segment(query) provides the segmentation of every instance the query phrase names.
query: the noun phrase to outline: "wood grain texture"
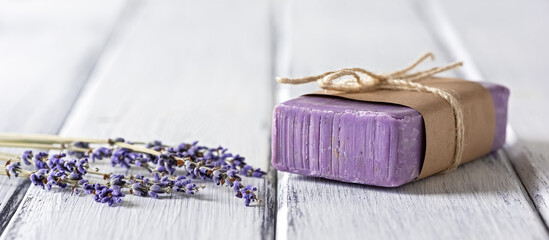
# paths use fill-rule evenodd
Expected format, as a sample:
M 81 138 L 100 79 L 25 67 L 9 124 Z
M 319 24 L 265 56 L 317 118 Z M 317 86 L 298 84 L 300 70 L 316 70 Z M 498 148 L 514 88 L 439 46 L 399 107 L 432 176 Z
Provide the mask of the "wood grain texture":
M 335 238 L 354 239 L 364 238 L 379 239 L 398 239 L 404 237 L 414 239 L 538 239 L 547 237 L 545 227 L 502 150 L 478 160 L 466 164 L 450 174 L 435 176 L 397 188 L 379 188 L 338 182 L 283 173 L 279 173 L 278 188 L 277 239 L 331 239 Z M 436 53 L 449 51 L 440 48 L 418 16 L 413 3 L 402 1 L 377 2 L 341 1 L 337 3 L 326 1 L 299 1 L 282 8 L 290 9 L 290 24 L 282 27 L 281 34 L 286 37 L 287 54 L 279 58 L 277 74 L 287 76 L 304 76 L 344 67 L 362 66 L 369 69 L 385 71 L 401 67 L 424 50 L 432 50 Z M 296 87 L 279 86 L 278 101 L 294 97 L 311 90 L 316 86 Z M 439 63 L 454 60 L 442 58 Z
M 519 1 L 513 0 L 504 2 L 494 1 L 485 1 L 481 3 L 474 1 L 442 1 L 441 4 L 464 44 L 468 48 L 470 55 L 474 57 L 480 70 L 487 80 L 503 83 L 511 89 L 510 112 L 510 122 L 514 131 L 508 144 L 505 148 L 511 158 L 512 163 L 535 205 L 547 224 L 549 217 L 549 130 L 546 123 L 549 116 L 549 111 L 547 107 L 549 83 L 547 81 L 547 62 L 549 62 L 549 30 L 544 23 L 549 22 L 549 1 Z M 486 17 L 486 9 L 490 9 L 490 17 Z M 476 4 L 475 8 L 464 7 L 471 4 Z
M 88 196 L 73 196 L 62 190 L 44 191 L 32 186 L 26 195 L 28 183 L 0 178 L 0 230 L 5 230 L 0 239 L 127 239 L 131 238 L 266 239 L 274 237 L 276 216 L 276 238 L 281 239 L 386 239 L 390 238 L 433 239 L 536 239 L 548 237 L 546 227 L 536 211 L 549 222 L 549 151 L 549 131 L 545 123 L 549 113 L 545 108 L 547 83 L 543 75 L 548 56 L 546 44 L 549 34 L 539 25 L 548 21 L 549 4 L 545 1 L 442 1 L 450 20 L 444 27 L 456 27 L 454 35 L 435 29 L 440 16 L 421 16 L 425 1 L 410 2 L 398 0 L 381 2 L 343 1 L 215 1 L 201 2 L 168 0 L 131 1 L 128 22 L 113 39 L 107 38 L 125 5 L 125 1 L 80 2 L 57 0 L 52 2 L 24 1 L 0 2 L 0 105 L 7 117 L 0 118 L 0 131 L 57 133 L 62 125 L 62 134 L 69 136 L 108 137 L 122 136 L 137 140 L 161 139 L 169 143 L 198 140 L 205 145 L 221 145 L 246 156 L 251 165 L 268 168 L 270 117 L 273 93 L 280 102 L 317 88 L 313 85 L 272 88 L 272 71 L 281 76 L 304 76 L 344 67 L 355 66 L 384 71 L 402 67 L 423 51 L 434 50 L 439 65 L 464 56 L 472 66 L 448 75 L 480 77 L 509 86 L 512 90 L 510 118 L 514 130 L 505 149 L 463 166 L 451 174 L 432 177 L 397 188 L 376 188 L 278 172 L 278 196 L 274 187 L 277 181 L 273 170 L 266 179 L 245 179 L 258 187 L 263 203 L 246 209 L 230 190 L 210 185 L 196 196 L 173 195 L 158 200 L 128 196 L 120 207 L 112 208 L 96 203 Z M 106 161 L 99 164 L 101 170 L 129 174 L 124 169 L 112 169 Z M 84 89 L 69 118 L 65 119 L 91 73 L 91 80 Z M 100 54 L 102 60 L 94 66 Z
M 0 107 L 3 115 L 0 119 L 0 132 L 57 133 L 61 127 L 79 93 L 112 31 L 113 26 L 117 21 L 126 1 L 96 1 L 92 2 L 57 0 L 55 1 L 0 1 L 0 90 Z M 25 180 L 11 179 L 1 176 L 0 181 L 0 232 L 1 234 L 15 212 L 29 185 Z M 3 151 L 20 152 L 13 149 L 1 149 Z
M 270 111 L 272 104 L 270 58 L 269 1 L 202 1 L 156 0 L 142 2 L 132 21 L 112 43 L 63 128 L 62 134 L 70 136 L 107 137 L 122 136 L 126 138 L 145 141 L 157 139 L 174 144 L 184 141 L 200 140 L 202 144 L 210 146 L 222 145 L 232 152 L 244 155 L 250 164 L 265 169 L 269 166 Z M 120 207 L 110 207 L 94 202 L 90 196 L 71 196 L 69 191 L 54 190 L 49 192 L 31 186 L 16 215 L 6 230 L 3 239 L 26 239 L 30 238 L 51 239 L 184 239 L 251 239 L 272 238 L 274 233 L 273 173 L 265 179 L 246 178 L 244 182 L 257 186 L 263 203 L 246 208 L 243 201 L 234 197 L 233 190 L 207 183 L 207 188 L 195 196 L 177 195 L 157 199 L 126 196 Z M 112 169 L 108 162 L 99 163 L 100 170 L 127 173 L 124 169 Z M 49 223 L 55 218 L 55 224 Z

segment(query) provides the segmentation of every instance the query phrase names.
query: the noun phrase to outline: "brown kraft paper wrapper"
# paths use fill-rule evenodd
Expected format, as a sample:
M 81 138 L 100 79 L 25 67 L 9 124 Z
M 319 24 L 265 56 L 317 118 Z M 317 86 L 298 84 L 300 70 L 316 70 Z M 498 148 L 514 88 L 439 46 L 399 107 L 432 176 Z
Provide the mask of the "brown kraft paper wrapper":
M 361 93 L 348 93 L 323 90 L 310 95 L 327 95 L 362 101 L 398 104 L 415 109 L 423 116 L 425 127 L 425 155 L 422 169 L 417 179 L 419 179 L 439 173 L 447 169 L 451 165 L 454 155 L 456 140 L 456 133 L 453 109 L 447 101 L 431 93 L 401 90 L 379 90 Z M 433 77 L 419 81 L 425 85 L 446 90 L 458 99 L 463 113 L 463 119 L 465 130 L 463 154 L 460 163 L 464 163 L 480 157 L 490 152 L 495 132 L 495 117 L 494 104 L 489 91 L 479 84 L 474 82 L 458 79 Z

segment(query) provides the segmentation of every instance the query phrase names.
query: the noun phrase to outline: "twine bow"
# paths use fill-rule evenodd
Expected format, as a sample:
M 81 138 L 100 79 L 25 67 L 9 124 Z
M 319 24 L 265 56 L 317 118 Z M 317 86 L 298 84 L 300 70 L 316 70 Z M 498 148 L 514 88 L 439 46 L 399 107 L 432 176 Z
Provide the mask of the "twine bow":
M 462 62 L 456 62 L 448 65 L 432 68 L 427 70 L 407 73 L 417 67 L 420 63 L 429 58 L 434 60 L 434 55 L 429 52 L 423 55 L 413 63 L 407 67 L 393 72 L 384 74 L 374 73 L 361 68 L 347 68 L 335 71 L 327 72 L 319 75 L 300 78 L 277 78 L 277 81 L 282 84 L 302 84 L 316 81 L 321 89 L 338 91 L 350 93 L 374 91 L 382 89 L 389 90 L 397 90 L 414 91 L 431 93 L 446 100 L 452 108 L 454 115 L 456 133 L 455 138 L 456 143 L 452 163 L 443 173 L 449 172 L 457 168 L 461 161 L 463 152 L 465 129 L 463 121 L 463 114 L 458 100 L 446 90 L 424 85 L 418 82 L 435 74 L 462 66 Z

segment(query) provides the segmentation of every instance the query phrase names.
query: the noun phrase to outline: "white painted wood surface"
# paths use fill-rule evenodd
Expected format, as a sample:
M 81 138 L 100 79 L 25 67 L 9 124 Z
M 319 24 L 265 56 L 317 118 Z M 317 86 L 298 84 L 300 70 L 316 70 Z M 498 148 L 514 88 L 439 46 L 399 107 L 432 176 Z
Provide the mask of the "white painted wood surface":
M 110 35 L 113 26 L 125 5 L 125 1 L 74 1 L 59 0 L 55 1 L 0 1 L 0 107 L 2 114 L 0 121 L 0 132 L 57 133 L 61 127 L 72 106 Z M 3 231 L 27 190 L 29 183 L 20 180 L 0 177 L 0 233 Z M 4 151 L 20 152 L 18 150 L 1 149 Z
M 397 188 L 377 188 L 270 171 L 266 179 L 245 179 L 260 188 L 261 205 L 246 208 L 229 188 L 220 188 L 212 184 L 195 196 L 175 195 L 156 200 L 127 195 L 121 207 L 111 208 L 94 202 L 90 196 L 71 196 L 68 191 L 56 190 L 48 192 L 32 186 L 22 199 L 27 185 L 0 177 L 0 211 L 9 213 L 0 217 L 0 227 L 17 210 L 0 239 L 222 239 L 389 239 L 539 239 L 548 237 L 546 223 L 549 219 L 549 163 L 549 132 L 544 123 L 549 116 L 542 103 L 547 101 L 545 77 L 547 30 L 540 28 L 540 22 L 547 22 L 549 5 L 546 1 L 442 1 L 439 10 L 429 8 L 435 1 L 303 1 L 182 1 L 172 0 L 96 1 L 92 2 L 56 0 L 51 2 L 28 1 L 0 1 L 0 108 L 10 118 L 0 118 L 0 131 L 60 133 L 68 136 L 121 137 L 137 140 L 161 139 L 169 143 L 198 140 L 205 145 L 221 145 L 246 156 L 251 165 L 269 169 L 270 112 L 275 98 L 280 102 L 317 88 L 313 85 L 296 87 L 274 86 L 272 73 L 281 76 L 302 76 L 350 66 L 357 66 L 383 71 L 401 67 L 424 51 L 433 50 L 437 56 L 437 64 L 447 63 L 457 57 L 476 63 L 460 71 L 447 73 L 454 76 L 477 76 L 509 86 L 512 92 L 510 120 L 516 133 L 504 150 L 465 165 L 450 174 L 432 177 Z M 99 167 L 104 171 L 128 172 L 104 162 Z M 447 22 L 439 18 L 440 10 L 448 14 Z M 34 97 L 41 89 L 48 97 Z
M 270 58 L 269 1 L 206 2 L 166 0 L 162 1 L 145 1 L 137 8 L 130 25 L 115 37 L 62 129 L 62 134 L 69 136 L 110 137 L 122 136 L 127 139 L 146 140 L 160 139 L 173 144 L 198 140 L 203 144 L 211 146 L 221 145 L 245 156 L 251 165 L 267 169 L 269 165 L 269 153 L 270 111 L 272 107 Z M 67 190 L 48 192 L 36 187 L 31 187 L 16 214 L 3 234 L 2 239 L 27 239 L 31 238 L 50 239 L 221 239 L 251 239 L 272 238 L 274 233 L 273 180 L 269 177 L 265 179 L 246 178 L 244 182 L 257 186 L 263 203 L 246 208 L 243 201 L 234 197 L 233 189 L 206 183 L 207 188 L 194 196 L 178 195 L 157 199 L 126 196 L 120 207 L 110 207 L 94 202 L 90 196 L 73 197 Z M 99 165 L 102 171 L 111 171 L 110 163 L 106 162 Z M 55 224 L 42 224 L 54 219 Z M 126 174 L 123 168 L 114 170 Z
M 475 56 L 476 61 L 485 79 L 503 83 L 511 89 L 510 114 L 510 122 L 514 131 L 508 144 L 505 148 L 509 155 L 514 167 L 538 210 L 545 220 L 549 222 L 549 129 L 546 124 L 549 117 L 549 108 L 547 108 L 549 84 L 547 80 L 547 74 L 549 58 L 549 30 L 543 23 L 549 22 L 549 1 L 520 1 L 514 0 L 505 2 L 493 1 L 445 1 L 441 4 L 471 55 Z M 490 17 L 487 18 L 485 9 L 490 9 Z M 471 4 L 476 4 L 475 8 L 464 7 Z M 511 17 L 518 15 L 522 17 Z
M 342 183 L 279 172 L 278 188 L 277 239 L 332 239 L 336 238 L 355 239 L 363 238 L 380 239 L 397 239 L 405 237 L 416 239 L 488 239 L 547 238 L 545 227 L 516 176 L 503 150 L 482 159 L 465 165 L 450 174 L 431 177 L 399 188 L 389 189 Z M 446 53 L 452 49 L 440 49 L 432 37 L 432 33 L 424 26 L 413 3 L 405 1 L 379 3 L 352 1 L 335 2 L 325 1 L 314 1 L 316 11 L 308 11 L 313 1 L 300 1 L 287 8 L 292 9 L 290 24 L 281 30 L 286 39 L 287 56 L 280 60 L 282 65 L 277 73 L 282 75 L 299 76 L 317 74 L 324 71 L 357 65 L 380 71 L 399 68 L 425 50 Z M 315 87 L 296 87 L 279 86 L 279 100 L 295 97 Z M 439 61 L 448 62 L 455 59 L 443 58 Z

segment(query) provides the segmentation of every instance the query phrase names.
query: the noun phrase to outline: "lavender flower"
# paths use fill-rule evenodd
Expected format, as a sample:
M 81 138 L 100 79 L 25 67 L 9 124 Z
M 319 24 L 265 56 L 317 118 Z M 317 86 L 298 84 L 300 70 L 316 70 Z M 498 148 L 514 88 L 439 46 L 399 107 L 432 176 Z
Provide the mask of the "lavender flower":
M 238 170 L 244 175 L 250 177 L 263 177 L 266 173 L 258 168 L 257 170 L 253 168 L 245 163 L 245 158 L 237 154 L 234 157 L 231 153 L 227 153 L 227 149 L 220 146 L 216 148 L 210 148 L 203 146 L 199 146 L 197 141 L 191 144 L 183 143 L 175 147 L 166 149 L 167 153 L 172 157 L 187 158 L 193 162 L 202 165 L 210 167 L 219 167 Z M 155 142 L 147 144 L 146 147 L 160 150 L 164 148 L 160 141 L 155 141 Z M 164 167 L 170 171 L 169 167 L 174 167 L 175 163 L 172 163 Z M 198 171 L 195 175 L 199 175 Z
M 34 160 L 35 166 L 37 169 L 47 169 L 48 167 L 46 162 L 48 158 L 48 154 L 44 152 L 39 152 L 38 154 L 34 156 Z
M 223 185 L 224 179 L 227 178 L 223 175 L 227 175 L 222 172 L 223 171 L 217 170 L 215 170 L 212 175 L 212 179 L 216 185 Z
M 95 186 L 94 184 L 90 184 L 88 180 L 83 179 L 79 181 L 78 180 L 78 185 L 80 185 L 82 189 L 83 189 L 86 194 L 92 194 L 95 190 Z
M 85 152 L 75 151 L 68 151 L 68 154 L 75 157 L 79 159 L 83 157 L 87 156 Z M 90 148 L 89 143 L 83 142 L 78 142 L 80 141 L 72 143 L 72 146 L 80 148 L 88 149 Z
M 79 173 L 83 175 L 87 174 L 87 172 L 86 168 L 88 168 L 89 167 L 88 160 L 87 158 L 82 158 L 76 162 L 75 165 L 75 170 L 79 172 Z
M 181 181 L 182 184 L 184 184 L 185 190 L 186 193 L 191 194 L 195 194 L 196 190 L 196 184 L 192 183 L 190 183 L 190 180 L 185 180 L 187 181 Z M 183 189 L 183 187 L 182 187 L 178 189 Z M 184 190 L 179 190 L 182 191 Z
M 120 203 L 121 202 L 121 198 L 125 196 L 121 191 L 121 190 L 120 186 L 116 186 L 116 185 L 110 187 L 110 188 L 106 186 L 98 184 L 95 185 L 94 200 L 97 202 L 103 203 L 107 203 L 109 205 L 107 206 L 112 206 L 116 203 Z
M 47 178 L 46 188 L 49 190 L 51 190 L 52 186 L 55 185 L 59 186 L 61 188 L 66 188 L 68 184 L 66 183 L 67 176 L 66 172 L 62 170 L 50 170 L 48 175 Z
M 44 190 L 44 184 L 47 183 L 47 178 L 49 171 L 48 169 L 39 169 L 39 170 L 31 174 L 29 177 L 32 183 L 36 186 L 41 186 Z
M 33 159 L 33 154 L 31 150 L 26 150 L 21 156 L 21 158 L 26 165 L 31 165 L 32 157 Z
M 111 164 L 112 166 L 116 166 L 118 164 L 123 167 L 129 168 L 131 167 L 130 163 L 131 160 L 128 155 L 131 151 L 130 149 L 122 148 L 114 151 L 111 157 Z
M 184 192 L 188 194 L 195 194 L 199 189 L 196 184 L 192 183 L 190 179 L 186 179 L 184 176 L 180 176 L 173 178 L 169 178 L 168 176 L 160 177 L 158 173 L 153 173 L 154 178 L 144 178 L 133 180 L 131 182 L 131 193 L 138 196 L 150 196 L 154 198 L 158 198 L 159 194 L 170 194 L 173 192 Z
M 10 177 L 10 172 L 14 174 L 16 178 L 17 177 L 18 177 L 20 172 L 22 171 L 20 162 L 12 162 L 8 161 L 6 164 L 6 172 L 8 177 Z
M 112 186 L 119 186 L 121 187 L 125 185 L 126 183 L 125 179 L 124 181 L 125 176 L 123 175 L 111 175 L 109 181 L 110 179 L 109 184 Z
M 241 167 L 240 174 L 247 176 L 247 173 L 253 169 L 250 165 L 245 165 L 244 166 L 242 169 Z
M 172 174 L 176 171 L 175 167 L 179 165 L 178 164 L 177 160 L 168 152 L 162 152 L 156 159 L 156 164 L 158 165 L 157 170 L 158 171 L 164 173 Z
M 244 188 L 240 188 L 240 193 L 245 201 L 245 205 L 248 207 L 251 201 L 255 201 L 257 198 L 254 192 L 257 191 L 257 188 L 252 186 L 253 185 L 249 185 Z
M 92 152 L 91 156 L 92 162 L 95 162 L 95 160 L 102 160 L 103 158 L 107 158 L 111 157 L 112 151 L 113 150 L 104 147 L 100 147 L 98 148 Z
M 135 195 L 139 196 L 144 197 L 148 195 L 148 190 L 144 183 L 141 181 L 134 181 L 131 186 L 130 192 Z
M 245 205 L 248 207 L 252 200 L 253 201 L 257 200 L 257 198 L 254 192 L 258 189 L 250 185 L 243 187 L 239 180 L 234 182 L 234 186 L 233 188 L 236 194 L 236 197 L 245 199 Z
M 146 144 L 145 147 L 148 148 L 152 149 L 156 151 L 162 151 L 164 147 L 163 146 L 161 141 L 155 140 L 154 141 Z
M 61 170 L 63 171 L 67 170 L 64 165 L 63 157 L 67 157 L 65 153 L 61 153 L 59 154 L 55 154 L 51 157 L 49 159 L 47 163 L 47 166 L 51 169 L 57 170 Z
M 68 179 L 73 180 L 79 180 L 83 179 L 83 174 L 77 171 L 73 171 L 68 175 Z
M 244 187 L 241 183 L 241 178 L 237 175 L 238 171 L 234 169 L 228 170 L 228 171 L 224 168 L 219 167 L 209 168 L 204 166 L 200 167 L 198 166 L 200 165 L 189 160 L 184 163 L 186 169 L 189 174 L 195 177 L 199 177 L 203 179 L 211 179 L 218 185 L 224 185 L 226 182 L 228 186 L 233 187 L 236 197 L 244 199 L 246 207 L 253 201 L 259 200 L 255 194 L 255 191 L 257 191 L 257 188 L 250 185 Z M 250 168 L 245 169 L 249 170 Z

